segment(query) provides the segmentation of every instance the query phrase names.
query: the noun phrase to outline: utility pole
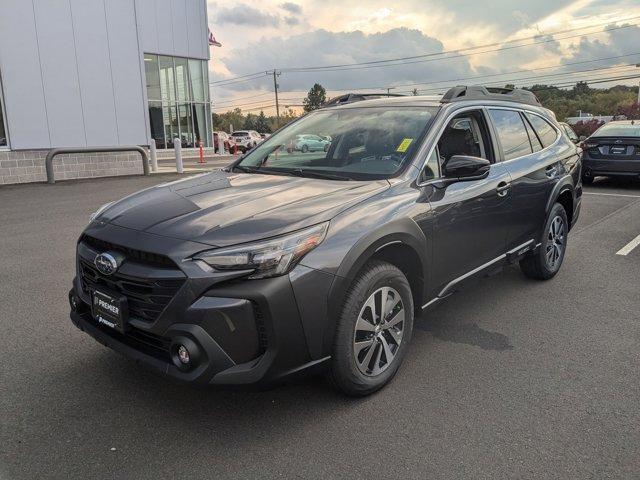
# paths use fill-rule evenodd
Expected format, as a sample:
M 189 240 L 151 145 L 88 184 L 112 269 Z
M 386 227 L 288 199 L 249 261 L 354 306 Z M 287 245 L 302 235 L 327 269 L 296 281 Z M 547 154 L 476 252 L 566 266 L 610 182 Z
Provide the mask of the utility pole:
M 278 90 L 279 86 L 277 82 L 277 77 L 280 76 L 281 72 L 279 72 L 275 69 L 271 72 L 266 72 L 267 75 L 271 74 L 273 75 L 274 87 L 275 96 L 276 116 L 277 120 L 276 121 L 276 127 L 279 128 L 280 124 L 279 102 L 278 95 Z

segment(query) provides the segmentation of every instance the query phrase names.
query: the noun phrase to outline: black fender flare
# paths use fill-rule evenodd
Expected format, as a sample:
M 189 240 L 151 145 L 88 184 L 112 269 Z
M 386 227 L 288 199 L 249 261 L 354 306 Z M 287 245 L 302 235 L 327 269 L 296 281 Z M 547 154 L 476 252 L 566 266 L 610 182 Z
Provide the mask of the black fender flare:
M 330 355 L 337 319 L 339 315 L 348 289 L 352 281 L 368 260 L 385 247 L 396 244 L 402 244 L 414 250 L 420 260 L 422 273 L 423 291 L 419 293 L 421 297 L 425 295 L 431 248 L 424 233 L 416 223 L 411 218 L 401 218 L 390 222 L 371 232 L 359 240 L 348 252 L 343 259 L 329 290 L 327 312 L 327 322 L 323 338 L 323 351 Z
M 546 205 L 545 212 L 548 216 L 548 214 L 555 203 L 560 196 L 562 194 L 566 191 L 570 191 L 573 199 L 575 200 L 574 194 L 574 190 L 575 190 L 572 176 L 567 174 L 558 181 L 553 188 L 550 194 Z

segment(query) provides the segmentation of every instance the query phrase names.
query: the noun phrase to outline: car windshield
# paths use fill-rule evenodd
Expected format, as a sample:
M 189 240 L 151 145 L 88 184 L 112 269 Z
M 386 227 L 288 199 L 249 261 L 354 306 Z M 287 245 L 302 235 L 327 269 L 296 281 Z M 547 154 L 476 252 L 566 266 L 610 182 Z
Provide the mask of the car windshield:
M 635 124 L 629 123 L 609 123 L 604 125 L 593 134 L 594 137 L 612 136 L 615 137 L 640 137 L 640 122 Z
M 232 135 L 237 137 L 246 136 L 248 135 L 248 133 L 243 131 L 237 131 L 232 134 Z
M 401 171 L 415 153 L 423 136 L 437 112 L 439 107 L 363 107 L 320 110 L 312 113 L 295 122 L 273 135 L 253 150 L 236 165 L 237 170 L 255 173 L 286 173 L 302 176 L 363 180 L 390 178 Z

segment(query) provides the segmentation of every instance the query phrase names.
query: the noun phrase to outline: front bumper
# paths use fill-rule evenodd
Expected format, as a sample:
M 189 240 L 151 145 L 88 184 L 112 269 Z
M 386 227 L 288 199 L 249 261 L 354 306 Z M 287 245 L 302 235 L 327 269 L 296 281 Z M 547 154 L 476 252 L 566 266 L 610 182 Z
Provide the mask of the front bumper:
M 175 262 L 184 274 L 184 282 L 155 319 L 130 318 L 128 331 L 124 333 L 96 323 L 90 310 L 92 291 L 83 280 L 83 260 L 90 260 L 99 252 L 80 242 L 78 250 L 78 269 L 71 294 L 77 297 L 76 307 L 72 301 L 71 320 L 76 326 L 103 344 L 167 376 L 190 383 L 239 385 L 270 382 L 309 369 L 321 369 L 329 358 L 319 347 L 326 322 L 326 298 L 334 276 L 299 265 L 287 276 L 252 281 L 242 280 L 237 273 L 206 272 L 192 262 Z M 201 353 L 199 361 L 189 369 L 180 368 L 173 359 L 176 342 L 185 338 L 195 343 Z M 127 248 L 135 248 L 127 236 L 132 234 L 110 225 L 107 230 L 120 238 L 111 241 Z M 114 285 L 131 282 L 127 275 L 132 271 L 139 272 L 142 266 L 132 261 L 121 266 L 123 280 L 118 280 Z M 172 249 L 172 242 L 155 237 L 156 253 L 163 254 Z M 148 270 L 143 275 L 154 276 L 154 270 Z M 103 235 L 103 239 L 113 239 L 114 235 Z M 187 247 L 177 248 L 181 256 Z

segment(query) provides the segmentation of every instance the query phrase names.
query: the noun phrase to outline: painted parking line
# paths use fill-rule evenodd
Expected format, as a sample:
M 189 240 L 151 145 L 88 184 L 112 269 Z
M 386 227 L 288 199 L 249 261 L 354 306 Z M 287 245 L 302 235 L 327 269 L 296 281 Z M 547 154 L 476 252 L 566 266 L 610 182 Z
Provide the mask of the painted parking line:
M 618 255 L 626 256 L 627 255 L 640 244 L 640 235 L 636 237 L 630 242 L 617 252 L 615 253 Z
M 588 192 L 583 192 L 583 195 L 587 195 L 606 196 L 624 197 L 635 198 L 640 198 L 640 195 L 636 195 L 611 193 Z

